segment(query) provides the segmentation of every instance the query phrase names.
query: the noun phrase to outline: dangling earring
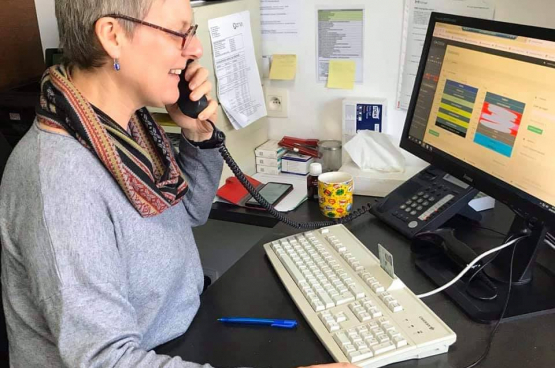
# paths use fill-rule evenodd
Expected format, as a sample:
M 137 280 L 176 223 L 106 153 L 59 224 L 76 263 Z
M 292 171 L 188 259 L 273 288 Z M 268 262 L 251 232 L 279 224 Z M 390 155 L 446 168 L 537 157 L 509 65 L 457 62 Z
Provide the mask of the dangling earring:
M 120 71 L 121 67 L 118 59 L 116 57 L 114 60 L 114 70 L 116 71 Z

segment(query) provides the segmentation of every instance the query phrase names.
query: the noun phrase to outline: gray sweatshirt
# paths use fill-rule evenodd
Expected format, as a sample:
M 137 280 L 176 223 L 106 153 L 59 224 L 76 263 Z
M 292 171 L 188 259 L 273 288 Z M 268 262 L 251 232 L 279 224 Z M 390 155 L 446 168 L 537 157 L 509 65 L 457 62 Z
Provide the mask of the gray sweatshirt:
M 222 169 L 222 160 L 216 149 L 201 150 L 182 139 L 178 161 L 189 182 L 189 190 L 182 202 L 155 217 L 142 218 L 128 201 L 120 188 L 97 158 L 73 138 L 44 131 L 34 125 L 14 150 L 7 165 L 0 190 L 0 231 L 2 247 L 2 296 L 9 336 L 11 367 L 41 367 L 199 367 L 199 364 L 185 362 L 181 359 L 156 354 L 151 349 L 179 336 L 187 330 L 199 307 L 199 296 L 203 287 L 203 272 L 191 228 L 206 222 Z

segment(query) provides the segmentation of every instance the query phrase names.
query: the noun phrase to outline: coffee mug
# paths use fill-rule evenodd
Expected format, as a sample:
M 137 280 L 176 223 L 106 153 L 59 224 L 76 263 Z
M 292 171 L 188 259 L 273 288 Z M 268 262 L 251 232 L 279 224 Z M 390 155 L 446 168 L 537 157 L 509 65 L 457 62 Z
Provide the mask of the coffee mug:
M 352 175 L 344 172 L 328 172 L 318 176 L 318 183 L 319 205 L 321 212 L 327 217 L 334 218 L 338 218 L 346 216 L 351 212 L 353 204 L 353 189 L 354 187 Z

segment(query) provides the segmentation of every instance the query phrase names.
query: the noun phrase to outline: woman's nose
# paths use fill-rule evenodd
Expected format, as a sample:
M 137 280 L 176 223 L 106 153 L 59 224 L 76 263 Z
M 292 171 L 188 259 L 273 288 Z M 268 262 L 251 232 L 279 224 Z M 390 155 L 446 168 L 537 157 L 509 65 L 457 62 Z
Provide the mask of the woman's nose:
M 191 40 L 189 43 L 182 52 L 182 54 L 185 58 L 190 59 L 199 59 L 202 57 L 203 53 L 203 48 L 201 43 L 197 36 L 195 35 Z

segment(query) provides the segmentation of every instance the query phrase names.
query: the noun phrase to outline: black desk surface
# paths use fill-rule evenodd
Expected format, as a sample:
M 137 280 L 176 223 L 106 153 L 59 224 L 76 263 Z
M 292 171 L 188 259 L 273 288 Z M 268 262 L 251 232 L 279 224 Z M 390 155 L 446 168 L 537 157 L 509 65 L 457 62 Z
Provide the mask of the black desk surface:
M 200 309 L 188 331 L 182 336 L 156 349 L 158 353 L 174 356 L 181 356 L 184 360 L 210 364 L 216 367 L 294 367 L 334 362 L 304 319 L 278 278 L 264 252 L 262 244 L 300 231 L 279 223 L 271 233 L 255 246 L 202 295 Z M 489 355 L 479 367 L 555 367 L 555 313 L 513 321 L 503 322 L 496 335 Z M 423 300 L 427 305 L 457 333 L 457 341 L 446 354 L 420 360 L 413 360 L 391 365 L 393 367 L 464 367 L 479 357 L 483 352 L 492 327 L 473 322 L 442 293 Z M 395 272 L 414 293 L 421 293 L 436 288 L 413 265 L 407 240 L 369 215 L 364 215 L 346 227 L 377 255 L 377 244 L 381 243 L 394 255 Z M 234 326 L 220 324 L 216 319 L 225 316 L 266 317 L 297 319 L 300 325 L 294 330 L 283 330 L 264 327 Z M 461 221 L 457 221 L 458 234 L 463 240 L 478 239 L 478 247 L 500 244 L 502 239 L 499 235 L 472 227 Z M 502 206 L 485 214 L 485 223 L 501 231 L 507 231 L 512 219 L 511 214 Z M 291 216 L 299 221 L 322 220 L 316 204 L 307 201 Z M 551 270 L 555 269 L 555 252 L 546 248 L 539 257 Z M 362 205 L 367 198 L 355 198 L 355 207 Z

